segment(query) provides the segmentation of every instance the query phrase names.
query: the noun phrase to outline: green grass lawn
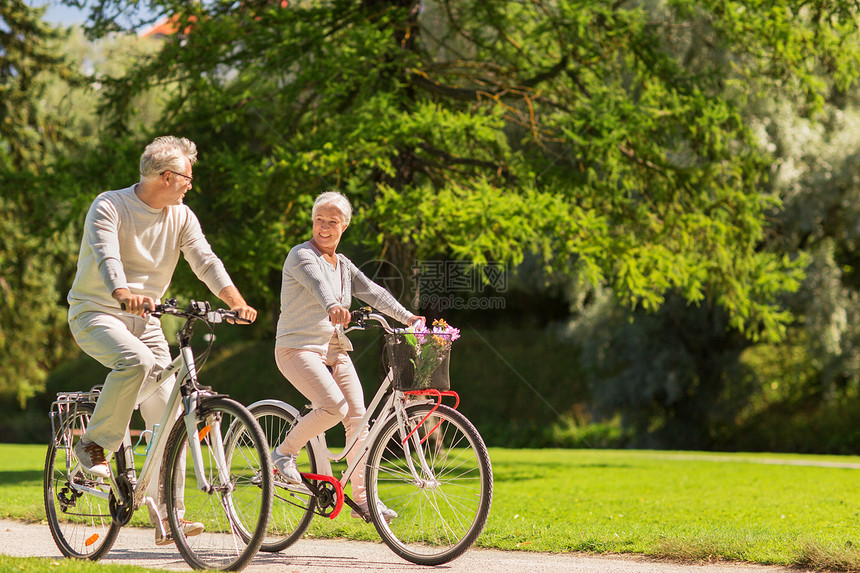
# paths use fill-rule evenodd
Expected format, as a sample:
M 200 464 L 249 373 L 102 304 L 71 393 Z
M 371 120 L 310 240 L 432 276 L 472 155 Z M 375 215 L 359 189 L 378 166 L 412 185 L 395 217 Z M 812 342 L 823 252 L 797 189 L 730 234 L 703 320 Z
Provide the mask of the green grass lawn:
M 731 560 L 843 570 L 860 569 L 860 494 L 857 487 L 858 469 L 811 464 L 859 464 L 860 457 L 605 450 L 512 450 L 495 448 L 490 450 L 495 476 L 495 498 L 488 523 L 477 544 L 489 548 L 559 552 L 632 553 L 688 560 Z M 0 444 L 0 488 L 0 517 L 43 521 L 42 474 L 45 446 Z M 343 516 L 333 521 L 317 517 L 308 535 L 377 539 L 374 527 Z M 132 524 L 145 525 L 145 511 L 139 511 Z
M 104 564 L 85 560 L 81 561 L 59 560 L 47 558 L 19 558 L 0 555 L 0 571 L 14 571 L 18 573 L 43 573 L 47 571 L 62 571 L 62 573 L 163 573 L 164 569 L 156 569 L 140 567 L 131 565 L 113 564 Z

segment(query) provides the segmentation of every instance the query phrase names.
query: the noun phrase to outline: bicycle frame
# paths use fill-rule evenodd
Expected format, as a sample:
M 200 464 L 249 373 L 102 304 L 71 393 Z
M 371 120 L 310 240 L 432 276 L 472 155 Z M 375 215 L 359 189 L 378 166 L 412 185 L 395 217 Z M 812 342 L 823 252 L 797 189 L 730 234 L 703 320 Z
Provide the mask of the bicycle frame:
M 435 390 L 417 391 L 389 391 L 392 385 L 392 374 L 390 369 L 367 408 L 365 414 L 360 423 L 360 427 L 369 425 L 368 434 L 352 463 L 349 464 L 335 487 L 342 492 L 342 484 L 347 482 L 365 461 L 365 457 L 378 434 L 382 431 L 387 421 L 393 416 L 397 416 L 400 426 L 401 442 L 408 452 L 410 439 L 414 434 L 415 429 L 407 433 L 406 428 L 405 410 L 402 404 L 406 395 L 434 395 L 438 397 L 437 408 L 442 396 L 455 396 L 459 405 L 459 398 L 455 392 L 440 392 Z M 317 473 L 304 476 L 313 479 L 334 478 L 331 462 L 344 461 L 355 446 L 359 438 L 359 433 L 352 437 L 338 454 L 333 452 L 328 448 L 324 432 L 310 440 L 309 455 L 313 455 Z M 407 464 L 416 483 L 435 483 L 436 479 L 432 471 L 427 465 L 421 450 L 424 440 L 418 440 L 416 435 L 412 445 L 421 460 L 421 472 L 414 467 L 411 457 L 407 457 Z M 291 405 L 279 400 L 268 399 L 256 402 L 248 407 L 252 410 L 261 405 L 275 405 L 287 411 L 294 416 L 297 421 L 301 418 L 301 413 Z M 304 485 L 283 484 L 284 489 L 298 491 L 306 494 L 310 493 Z M 337 507 L 328 517 L 335 519 L 343 506 L 340 498 Z M 370 420 L 378 413 L 376 419 L 371 425 Z M 432 403 L 432 399 L 425 402 Z
M 162 516 L 158 514 L 157 501 L 146 495 L 148 487 L 163 456 L 168 436 L 181 406 L 189 438 L 188 445 L 195 472 L 198 489 L 207 492 L 211 490 L 211 486 L 205 476 L 203 458 L 196 421 L 199 396 L 194 356 L 190 344 L 193 327 L 187 322 L 177 335 L 179 352 L 172 362 L 154 378 L 146 382 L 136 401 L 135 408 L 153 395 L 160 388 L 173 378 L 173 385 L 167 406 L 158 426 L 158 431 L 153 431 L 143 466 L 138 477 L 135 470 L 134 453 L 130 431 L 127 426 L 121 447 L 122 459 L 117 461 L 119 470 L 115 475 L 112 470 L 110 475 L 111 491 L 115 497 L 118 508 L 130 516 L 145 503 L 158 517 L 157 525 L 163 537 L 166 533 L 163 528 Z M 216 461 L 221 478 L 227 481 L 226 461 L 223 456 L 220 430 L 212 433 L 216 454 Z M 74 483 L 74 479 L 69 479 L 70 486 L 78 492 L 109 500 L 112 493 Z M 64 407 L 71 414 L 69 400 L 55 402 L 61 424 Z M 70 477 L 83 471 L 79 462 L 73 467 L 66 467 Z M 68 396 L 92 399 L 95 393 L 68 393 Z M 130 491 L 119 483 L 124 479 L 131 486 Z M 52 407 L 52 422 L 57 417 Z
M 333 476 L 331 461 L 338 462 L 344 460 L 355 445 L 358 440 L 358 434 L 350 439 L 338 454 L 328 449 L 324 433 L 309 440 L 314 446 L 313 450 L 316 454 L 315 462 L 318 474 Z M 385 379 L 367 408 L 366 413 L 360 422 L 360 426 L 368 425 L 370 420 L 382 401 L 390 385 L 390 381 L 387 375 Z M 250 404 L 249 409 L 268 404 L 278 406 L 290 412 L 297 420 L 302 417 L 300 412 L 293 406 L 280 400 L 266 399 Z M 381 429 L 382 423 L 375 423 L 371 425 L 367 439 L 360 452 L 362 454 L 357 461 L 362 459 L 369 449 L 369 445 Z M 393 392 L 380 411 L 380 421 L 387 420 L 394 410 L 395 396 Z M 347 482 L 355 471 L 357 465 L 353 464 L 347 467 L 340 481 Z

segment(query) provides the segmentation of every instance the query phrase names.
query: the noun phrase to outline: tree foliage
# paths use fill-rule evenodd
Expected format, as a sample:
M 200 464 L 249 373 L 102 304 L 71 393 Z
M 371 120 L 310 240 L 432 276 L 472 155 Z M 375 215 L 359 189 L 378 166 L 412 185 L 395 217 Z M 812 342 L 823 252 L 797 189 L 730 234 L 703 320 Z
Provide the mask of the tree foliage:
M 90 199 L 98 190 L 130 184 L 137 153 L 152 136 L 170 132 L 194 138 L 201 150 L 193 192 L 187 198 L 237 283 L 254 305 L 275 309 L 282 260 L 288 248 L 308 235 L 311 199 L 324 188 L 339 187 L 358 207 L 347 241 L 360 240 L 378 256 L 396 263 L 407 277 L 416 261 L 441 257 L 517 264 L 538 255 L 545 271 L 575 278 L 585 304 L 578 327 L 594 351 L 595 395 L 608 412 L 622 412 L 632 427 L 706 441 L 750 390 L 740 355 L 754 340 L 778 341 L 790 320 L 785 301 L 801 316 L 811 355 L 829 373 L 830 387 L 856 387 L 856 260 L 852 204 L 856 147 L 849 144 L 855 106 L 848 95 L 858 75 L 858 6 L 853 2 L 698 0 L 318 0 L 152 1 L 146 14 L 128 0 L 66 1 L 92 8 L 90 35 L 116 38 L 116 31 L 168 17 L 178 31 L 126 67 L 99 77 L 104 144 L 88 157 L 90 170 L 105 175 L 69 192 Z M 34 235 L 24 222 L 38 218 L 38 210 L 5 218 L 3 240 Z M 3 189 L 25 189 L 35 181 L 18 168 L 4 175 Z M 2 243 L 3 268 L 36 269 Z M 200 292 L 182 265 L 174 288 Z M 9 166 L 12 141 L 3 134 L 0 153 Z M 809 276 L 797 296 L 785 297 L 799 286 L 808 263 Z M 48 284 L 46 271 L 27 284 Z M 623 307 L 603 301 L 607 292 Z M 51 242 L 29 241 L 35 250 Z M 3 86 L 19 81 L 7 73 Z
M 46 26 L 40 19 L 43 11 L 18 0 L 0 1 L 0 190 L 0 360 L 0 396 L 16 398 L 21 403 L 40 389 L 48 369 L 56 363 L 69 344 L 58 334 L 65 323 L 60 290 L 66 277 L 58 270 L 69 257 L 68 231 L 56 223 L 58 214 L 65 210 L 56 203 L 45 173 L 56 153 L 70 138 L 56 110 L 44 104 L 46 85 L 55 80 L 71 85 L 77 76 L 57 52 L 64 33 Z
M 848 40 L 856 33 L 856 10 L 849 4 L 831 3 L 808 6 L 777 3 L 774 13 L 751 14 L 748 6 L 724 4 L 727 20 L 719 25 L 706 18 L 696 17 L 674 45 L 680 58 L 695 68 L 730 62 L 732 73 L 724 73 L 724 92 L 738 94 L 738 110 L 760 148 L 773 159 L 764 168 L 760 193 L 780 198 L 786 207 L 768 214 L 773 222 L 758 248 L 805 263 L 806 277 L 797 293 L 781 299 L 798 319 L 790 336 L 778 346 L 739 339 L 724 328 L 725 314 L 709 305 L 686 309 L 675 300 L 653 315 L 624 311 L 607 300 L 584 309 L 573 325 L 585 345 L 583 356 L 594 391 L 595 405 L 602 412 L 618 412 L 640 442 L 653 446 L 710 448 L 743 443 L 744 447 L 769 448 L 779 447 L 748 428 L 762 420 L 782 426 L 787 442 L 793 413 L 825 412 L 836 403 L 858 393 L 858 339 L 853 317 L 857 315 L 855 224 L 857 103 L 851 88 L 857 77 L 857 44 Z M 747 38 L 758 29 L 763 45 L 746 40 L 733 47 L 715 40 L 714 27 L 729 30 L 739 37 Z M 808 419 L 798 422 L 808 434 Z
M 135 37 L 107 40 L 101 48 L 86 43 L 79 31 L 51 27 L 41 20 L 44 9 L 34 9 L 24 1 L 0 1 L 0 201 L 0 399 L 14 400 L 23 407 L 27 399 L 43 389 L 46 374 L 74 348 L 66 321 L 67 305 L 65 299 L 73 277 L 80 237 L 80 225 L 88 203 L 112 181 L 134 175 L 140 150 L 135 143 L 129 164 L 127 137 L 103 142 L 95 100 L 98 74 L 108 71 L 121 72 L 125 66 L 120 62 L 138 52 L 140 43 Z M 158 107 L 137 97 L 134 103 L 145 111 Z M 129 124 L 136 124 L 141 113 L 129 118 Z
M 604 291 L 573 322 L 573 334 L 581 343 L 582 376 L 592 388 L 592 406 L 597 417 L 610 419 L 620 413 L 622 427 L 629 436 L 628 446 L 642 448 L 719 449 L 723 440 L 732 435 L 739 412 L 748 405 L 757 388 L 750 367 L 739 358 L 751 343 L 736 330 L 728 327 L 728 314 L 716 305 L 704 304 L 691 308 L 677 295 L 669 296 L 666 303 L 656 312 L 629 311 L 621 307 Z
M 860 120 L 860 100 L 854 92 L 841 90 L 833 86 L 816 116 L 800 115 L 790 102 L 780 98 L 758 102 L 754 125 L 763 141 L 773 149 L 780 159 L 773 167 L 772 187 L 784 198 L 785 208 L 778 217 L 774 235 L 769 240 L 770 249 L 807 253 L 809 263 L 806 279 L 797 293 L 788 299 L 789 307 L 802 319 L 795 328 L 804 331 L 795 338 L 804 342 L 803 349 L 817 374 L 811 390 L 829 402 L 857 396 L 860 389 L 860 330 L 857 319 L 860 315 L 860 235 L 858 205 L 860 201 L 860 142 L 857 137 Z
M 729 325 L 751 337 L 779 338 L 789 318 L 776 297 L 797 287 L 803 263 L 761 248 L 767 227 L 766 215 L 779 206 L 779 198 L 762 192 L 769 159 L 741 115 L 744 104 L 759 90 L 777 89 L 797 92 L 811 109 L 820 105 L 827 78 L 845 87 L 855 78 L 858 58 L 855 3 L 671 1 L 332 0 L 283 2 L 225 0 L 203 3 L 153 1 L 156 14 L 175 18 L 177 33 L 166 39 L 160 52 L 106 85 L 115 130 L 121 134 L 134 93 L 173 88 L 165 115 L 152 132 L 170 129 L 196 139 L 202 151 L 198 186 L 207 199 L 195 205 L 231 269 L 261 300 L 272 301 L 285 249 L 307 233 L 309 200 L 322 188 L 342 187 L 359 207 L 355 224 L 367 244 L 405 269 L 422 258 L 448 256 L 473 261 L 521 261 L 527 252 L 542 254 L 547 270 L 576 275 L 589 285 L 607 284 L 627 306 L 657 309 L 672 290 L 691 303 L 713 300 L 727 312 Z M 93 9 L 93 33 L 115 27 L 126 0 L 100 0 Z

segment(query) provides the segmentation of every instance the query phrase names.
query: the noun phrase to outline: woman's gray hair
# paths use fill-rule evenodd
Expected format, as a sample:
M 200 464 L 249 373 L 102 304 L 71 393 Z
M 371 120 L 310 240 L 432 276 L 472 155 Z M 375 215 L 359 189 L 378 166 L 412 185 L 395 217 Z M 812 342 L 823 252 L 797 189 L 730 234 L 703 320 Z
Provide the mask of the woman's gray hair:
M 174 136 L 161 136 L 152 141 L 145 149 L 141 157 L 139 166 L 141 181 L 155 178 L 164 172 L 168 170 L 184 173 L 185 168 L 184 159 L 188 159 L 193 166 L 197 159 L 197 148 L 195 143 L 185 138 L 178 138 Z
M 312 210 L 312 219 L 315 219 L 319 208 L 326 205 L 332 205 L 340 211 L 344 219 L 344 223 L 348 226 L 350 222 L 352 213 L 352 208 L 350 202 L 342 193 L 335 191 L 328 191 L 320 194 L 315 200 Z

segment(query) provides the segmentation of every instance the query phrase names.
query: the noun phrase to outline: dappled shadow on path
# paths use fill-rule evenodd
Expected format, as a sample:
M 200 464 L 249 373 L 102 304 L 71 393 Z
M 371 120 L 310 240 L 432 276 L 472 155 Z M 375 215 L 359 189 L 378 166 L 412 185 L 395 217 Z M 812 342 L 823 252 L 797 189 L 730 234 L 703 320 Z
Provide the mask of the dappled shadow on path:
M 270 563 L 274 566 L 290 566 L 318 568 L 325 571 L 332 571 L 340 568 L 352 570 L 360 569 L 371 571 L 383 571 L 414 570 L 414 564 L 401 561 L 393 557 L 391 561 L 368 561 L 355 557 L 314 555 L 306 554 L 294 555 L 281 553 L 276 554 L 260 552 L 255 559 L 255 563 Z M 444 570 L 450 568 L 444 565 L 433 567 L 433 570 Z
M 317 569 L 324 571 L 335 571 L 342 569 L 353 571 L 359 570 L 376 571 L 401 571 L 414 570 L 414 565 L 392 557 L 392 561 L 363 560 L 356 557 L 307 554 L 306 552 L 297 555 L 286 552 L 274 553 L 258 552 L 252 561 L 255 569 L 265 568 L 265 570 L 280 571 L 289 566 Z M 132 561 L 137 565 L 142 567 L 178 569 L 187 569 L 187 565 L 177 552 L 175 560 L 167 560 L 163 548 L 149 548 L 134 549 L 114 547 L 102 561 L 106 563 L 117 561 L 125 563 Z M 451 568 L 445 565 L 433 567 L 434 571 L 443 571 Z

